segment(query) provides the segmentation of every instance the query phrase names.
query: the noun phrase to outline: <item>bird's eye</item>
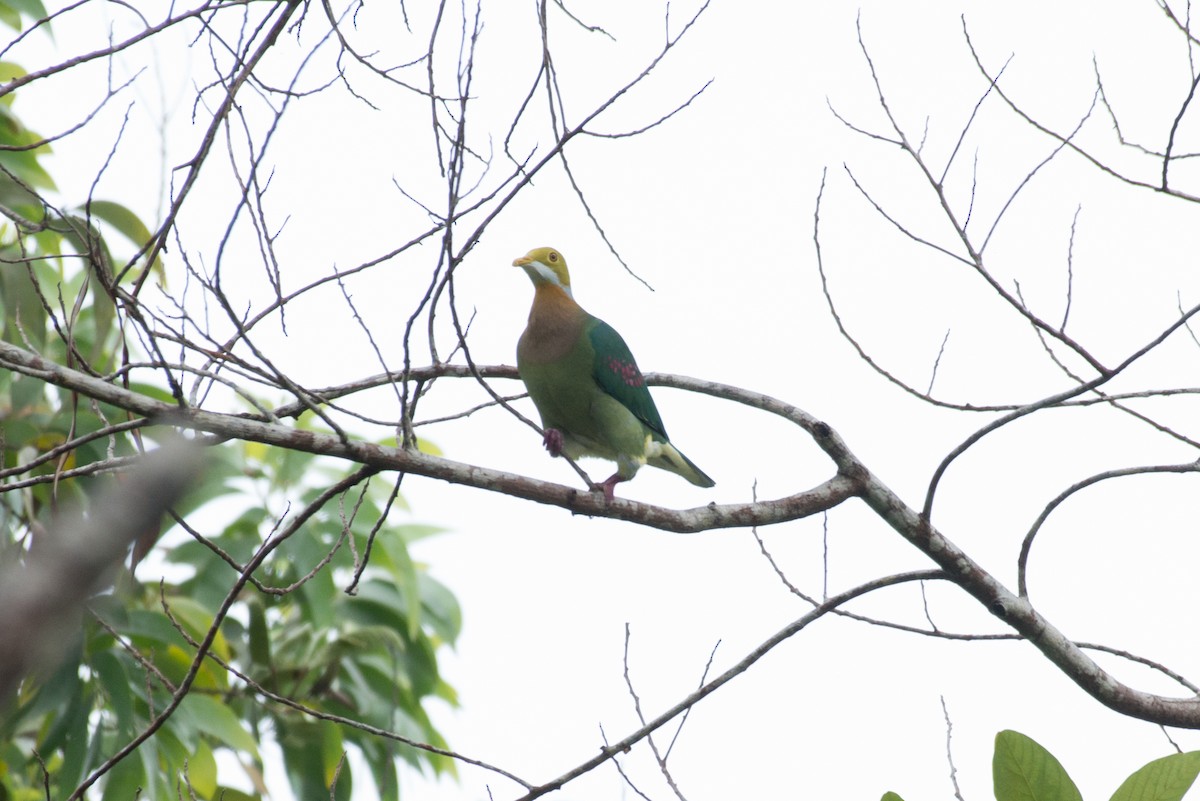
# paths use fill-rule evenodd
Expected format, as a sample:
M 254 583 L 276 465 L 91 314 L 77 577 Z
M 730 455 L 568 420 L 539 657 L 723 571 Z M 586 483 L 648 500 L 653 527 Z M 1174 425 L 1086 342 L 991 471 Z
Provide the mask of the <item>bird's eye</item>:
M 557 253 L 552 251 L 549 255 L 548 257 L 550 262 L 556 262 L 558 259 L 558 255 Z

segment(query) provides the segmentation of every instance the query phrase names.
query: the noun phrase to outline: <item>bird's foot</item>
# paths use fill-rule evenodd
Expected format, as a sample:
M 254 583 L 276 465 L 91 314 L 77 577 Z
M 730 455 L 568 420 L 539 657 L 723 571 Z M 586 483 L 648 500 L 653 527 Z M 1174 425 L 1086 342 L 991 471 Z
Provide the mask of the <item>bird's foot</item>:
M 619 473 L 615 473 L 598 486 L 602 491 L 604 495 L 605 501 L 611 503 L 614 499 L 614 491 L 616 484 L 625 480 Z
M 553 428 L 547 428 L 544 432 L 543 441 L 544 447 L 552 457 L 560 457 L 563 451 L 563 436 L 560 430 Z

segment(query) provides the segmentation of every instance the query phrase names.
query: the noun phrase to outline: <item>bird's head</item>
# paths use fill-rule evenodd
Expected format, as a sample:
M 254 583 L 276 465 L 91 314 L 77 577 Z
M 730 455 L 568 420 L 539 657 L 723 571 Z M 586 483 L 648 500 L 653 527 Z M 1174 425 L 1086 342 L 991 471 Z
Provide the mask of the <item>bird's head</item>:
M 513 266 L 521 267 L 535 285 L 546 284 L 561 287 L 570 297 L 571 293 L 570 278 L 566 261 L 559 251 L 548 247 L 532 249 L 526 255 L 514 260 Z

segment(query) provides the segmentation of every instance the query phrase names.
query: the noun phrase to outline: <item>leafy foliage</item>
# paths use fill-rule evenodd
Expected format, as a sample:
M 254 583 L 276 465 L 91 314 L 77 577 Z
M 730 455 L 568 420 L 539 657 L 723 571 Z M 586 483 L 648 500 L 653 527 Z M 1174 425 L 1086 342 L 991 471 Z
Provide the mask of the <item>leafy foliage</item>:
M 333 501 L 317 504 L 321 491 L 343 477 L 319 457 L 240 442 L 214 445 L 212 467 L 185 504 L 135 545 L 134 563 L 158 544 L 153 561 L 172 579 L 144 586 L 125 570 L 110 591 L 90 600 L 64 662 L 23 680 L 14 697 L 0 699 L 0 799 L 64 798 L 168 708 L 210 628 L 217 630 L 188 693 L 156 732 L 106 772 L 98 785 L 101 799 L 185 797 L 239 799 L 264 795 L 262 743 L 277 741 L 296 797 L 348 799 L 353 779 L 344 754 L 351 748 L 361 751 L 382 799 L 398 799 L 398 760 L 437 771 L 454 770 L 448 758 L 407 745 L 402 739 L 445 747 L 425 709 L 432 698 L 454 705 L 456 695 L 439 674 L 436 654 L 459 634 L 461 616 L 455 597 L 409 556 L 408 544 L 436 530 L 384 521 L 400 500 L 379 478 L 368 479 Z M 110 245 L 114 237 L 141 252 L 151 233 L 133 211 L 113 201 L 91 199 L 74 207 L 53 208 L 41 195 L 56 186 L 43 161 L 51 149 L 12 112 L 12 92 L 0 101 L 0 147 L 0 165 L 0 336 L 97 376 L 117 372 L 137 348 L 123 337 Z M 0 491 L 0 567 L 19 565 L 65 504 L 83 505 L 154 439 L 154 432 L 126 412 L 79 397 L 33 377 L 0 372 L 0 446 L 3 456 Z M 293 504 L 312 514 L 279 545 L 240 594 L 230 595 L 242 568 L 279 530 Z M 0 21 L 13 26 L 46 14 L 38 0 L 0 1 Z M 230 764 L 241 764 L 249 793 L 230 788 Z M 0 79 L 22 75 L 19 65 L 2 63 Z M 139 386 L 138 391 L 170 399 L 165 388 Z
M 435 652 L 458 637 L 461 617 L 453 595 L 410 559 L 407 544 L 434 531 L 424 526 L 389 526 L 380 532 L 357 595 L 346 595 L 338 586 L 354 569 L 352 553 L 364 554 L 387 494 L 377 482 L 353 500 L 357 509 L 344 528 L 340 508 L 322 508 L 279 549 L 257 576 L 267 591 L 249 590 L 237 598 L 222 625 L 187 697 L 157 733 L 109 774 L 103 797 L 130 798 L 138 786 L 148 798 L 172 794 L 185 782 L 199 798 L 215 798 L 227 790 L 214 757 L 222 750 L 234 753 L 261 794 L 263 765 L 258 743 L 270 735 L 278 741 L 296 797 L 326 797 L 336 776 L 338 797 L 348 797 L 352 777 L 343 756 L 350 745 L 362 750 L 383 798 L 398 798 L 397 758 L 440 771 L 454 769 L 448 760 L 322 716 L 336 716 L 444 748 L 422 705 L 433 697 L 454 704 L 454 692 L 439 676 Z M 0 797 L 18 798 L 48 775 L 54 797 L 66 796 L 97 764 L 147 726 L 183 678 L 238 572 L 225 559 L 244 564 L 271 532 L 270 500 L 303 494 L 300 482 L 280 482 L 281 452 L 266 449 L 259 459 L 249 456 L 250 445 L 228 445 L 200 492 L 251 502 L 211 540 L 187 539 L 164 549 L 166 559 L 187 577 L 158 585 L 141 585 L 126 578 L 116 591 L 93 600 L 67 662 L 46 675 L 26 680 L 0 732 Z M 302 475 L 323 475 L 314 457 L 289 455 L 310 463 Z M 259 506 L 250 490 L 275 483 Z M 8 553 L 19 547 L 11 525 L 5 531 Z
M 1016 731 L 1007 730 L 997 733 L 993 761 L 994 794 L 997 801 L 1080 801 L 1082 796 L 1062 765 L 1049 751 L 1032 739 Z M 1181 801 L 1200 773 L 1200 751 L 1173 754 L 1150 762 L 1130 775 L 1111 797 L 1110 801 Z M 899 795 L 889 791 L 882 796 L 882 801 L 903 801 Z
M 993 778 L 997 801 L 1032 801 L 1056 799 L 1063 801 L 1081 801 L 1080 793 L 1059 761 L 1031 738 L 1013 731 L 1002 731 L 997 735 L 993 762 Z

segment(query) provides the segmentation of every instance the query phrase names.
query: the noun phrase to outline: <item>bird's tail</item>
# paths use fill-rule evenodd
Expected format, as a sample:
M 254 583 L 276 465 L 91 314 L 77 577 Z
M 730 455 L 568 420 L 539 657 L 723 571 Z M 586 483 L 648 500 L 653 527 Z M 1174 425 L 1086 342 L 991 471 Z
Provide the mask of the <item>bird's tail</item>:
M 699 487 L 708 488 L 715 486 L 715 482 L 696 465 L 669 442 L 658 442 L 658 453 L 648 458 L 647 463 L 651 465 L 677 474 Z

